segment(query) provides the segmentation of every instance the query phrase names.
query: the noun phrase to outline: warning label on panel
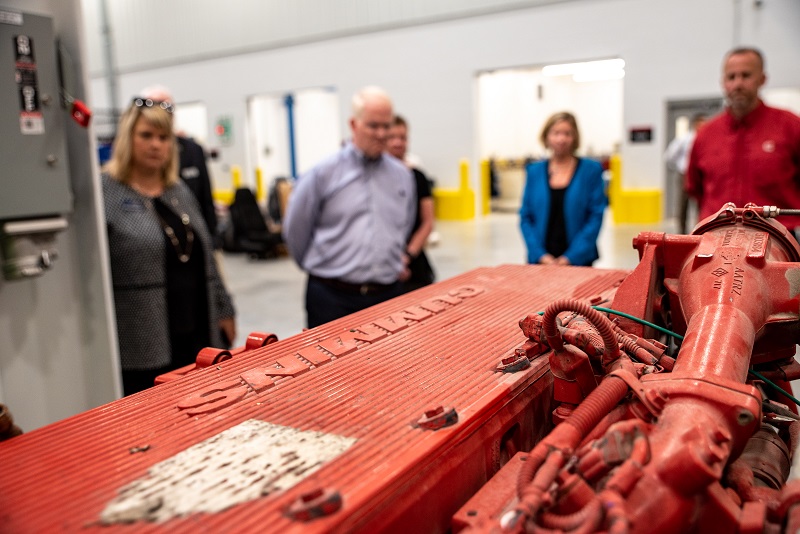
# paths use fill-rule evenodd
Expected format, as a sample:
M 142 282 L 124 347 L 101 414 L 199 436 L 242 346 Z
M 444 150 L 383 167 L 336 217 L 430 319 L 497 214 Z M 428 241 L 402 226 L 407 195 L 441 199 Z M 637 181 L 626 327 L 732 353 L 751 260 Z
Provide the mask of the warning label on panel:
M 22 134 L 27 135 L 39 135 L 45 133 L 44 122 L 44 118 L 40 112 L 33 112 L 29 113 L 23 112 L 20 115 L 20 129 Z
M 20 132 L 25 135 L 39 135 L 45 133 L 44 118 L 40 106 L 40 98 L 37 71 L 32 38 L 25 35 L 14 35 L 13 41 L 15 56 L 15 79 L 18 89 L 20 108 Z

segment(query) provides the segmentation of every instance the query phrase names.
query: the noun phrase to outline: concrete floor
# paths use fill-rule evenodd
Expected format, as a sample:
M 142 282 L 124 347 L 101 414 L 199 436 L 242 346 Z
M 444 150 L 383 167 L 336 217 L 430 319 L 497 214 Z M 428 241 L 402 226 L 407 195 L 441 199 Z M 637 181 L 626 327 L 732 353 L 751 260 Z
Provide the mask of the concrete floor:
M 253 331 L 272 332 L 282 339 L 300 332 L 305 325 L 304 297 L 306 276 L 289 257 L 265 260 L 253 260 L 242 254 L 224 253 L 223 258 L 223 273 L 237 310 L 237 338 L 234 346 L 243 345 L 248 334 Z M 443 280 L 481 266 L 525 263 L 525 249 L 518 226 L 518 214 L 497 212 L 482 218 L 466 222 L 440 221 L 436 222 L 436 231 L 439 235 L 438 243 L 428 247 L 427 252 L 437 274 L 437 280 Z M 614 225 L 609 211 L 599 237 L 600 258 L 595 267 L 633 269 L 638 262 L 637 252 L 632 248 L 632 240 L 640 231 L 673 231 L 672 223 L 649 225 Z

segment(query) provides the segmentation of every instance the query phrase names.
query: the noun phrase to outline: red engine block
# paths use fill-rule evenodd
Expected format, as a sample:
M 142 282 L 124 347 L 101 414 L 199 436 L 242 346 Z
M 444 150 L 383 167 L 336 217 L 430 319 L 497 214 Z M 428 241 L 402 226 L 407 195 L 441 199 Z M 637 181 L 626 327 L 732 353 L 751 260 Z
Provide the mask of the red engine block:
M 686 236 L 645 233 L 633 240 L 642 262 L 617 290 L 610 307 L 614 321 L 581 301 L 562 300 L 550 304 L 542 317 L 530 316 L 521 323 L 524 334 L 551 347 L 550 360 L 559 406 L 554 413 L 560 424 L 529 453 L 520 455 L 456 515 L 455 526 L 473 532 L 782 532 L 795 532 L 800 524 L 800 509 L 795 509 L 800 483 L 786 483 L 797 442 L 798 416 L 785 405 L 787 381 L 799 377 L 794 356 L 798 335 L 800 248 L 784 227 L 767 218 L 770 210 L 749 205 L 741 210 L 729 204 Z M 682 343 L 675 359 L 663 355 L 659 333 L 666 325 Z M 653 324 L 643 326 L 632 317 L 645 318 Z
M 786 482 L 798 433 L 798 417 L 781 389 L 800 376 L 794 357 L 800 304 L 800 247 L 766 208 L 726 206 L 687 236 L 642 233 L 633 241 L 641 262 L 632 273 L 573 267 L 511 266 L 479 269 L 281 341 L 256 332 L 245 346 L 231 352 L 205 349 L 195 365 L 165 376 L 157 387 L 0 443 L 0 532 L 100 531 L 127 532 L 265 531 L 286 532 L 794 532 L 800 525 L 800 483 Z
M 620 284 L 626 272 L 517 266 L 479 269 L 261 348 L 269 337 L 254 335 L 245 350 L 225 351 L 204 350 L 198 357 L 198 370 L 175 372 L 172 380 L 140 393 L 0 443 L 0 532 L 87 532 L 444 532 L 449 530 L 453 514 L 517 452 L 530 450 L 550 428 L 552 382 L 546 358 L 520 364 L 513 353 L 520 343 L 519 318 L 565 294 L 587 300 Z

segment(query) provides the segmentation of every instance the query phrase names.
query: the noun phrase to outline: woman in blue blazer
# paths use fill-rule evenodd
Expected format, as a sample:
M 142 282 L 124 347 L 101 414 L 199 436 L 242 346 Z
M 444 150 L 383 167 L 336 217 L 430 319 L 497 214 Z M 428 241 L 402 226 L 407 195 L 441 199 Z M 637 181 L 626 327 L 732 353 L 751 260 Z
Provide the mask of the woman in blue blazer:
M 601 166 L 598 162 L 574 156 L 580 141 L 576 118 L 569 112 L 560 112 L 551 116 L 544 125 L 540 138 L 544 146 L 552 152 L 549 159 L 530 164 L 527 168 L 527 178 L 520 211 L 520 227 L 527 247 L 529 263 L 588 266 L 598 259 L 597 240 L 607 202 Z

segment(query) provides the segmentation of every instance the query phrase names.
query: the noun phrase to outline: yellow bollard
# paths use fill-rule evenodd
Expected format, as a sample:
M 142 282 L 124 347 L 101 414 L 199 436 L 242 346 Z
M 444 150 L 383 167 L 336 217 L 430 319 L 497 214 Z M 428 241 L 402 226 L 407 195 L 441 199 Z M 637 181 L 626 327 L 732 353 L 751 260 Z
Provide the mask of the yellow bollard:
M 236 189 L 241 188 L 241 168 L 235 165 L 230 168 L 232 189 L 214 189 L 212 193 L 214 200 L 222 204 L 229 206 L 233 203 Z
M 450 189 L 434 188 L 433 193 L 434 200 L 435 218 L 442 220 L 467 220 L 475 218 L 475 193 L 469 186 L 469 164 L 468 160 L 461 160 L 459 165 L 460 185 L 458 189 Z
M 234 191 L 242 187 L 242 172 L 241 167 L 237 165 L 233 165 L 231 168 L 232 183 Z
M 256 198 L 258 202 L 264 202 L 266 198 L 266 192 L 264 186 L 262 169 L 260 167 L 256 169 L 255 173 L 256 183 Z
M 621 156 L 617 153 L 613 153 L 609 159 L 609 168 L 610 180 L 608 194 L 609 202 L 613 209 L 614 206 L 621 193 L 621 165 L 622 167 Z
M 489 160 L 482 160 L 480 163 L 481 191 L 482 213 L 484 215 L 488 215 L 491 210 L 491 179 L 490 164 Z
M 649 223 L 656 223 L 661 221 L 661 191 L 657 189 L 622 189 L 622 162 L 620 154 L 613 154 L 609 161 L 610 181 L 608 194 L 614 222 L 619 223 L 632 223 L 636 224 Z
M 460 191 L 469 190 L 469 163 L 467 159 L 462 159 L 459 163 L 460 185 Z

